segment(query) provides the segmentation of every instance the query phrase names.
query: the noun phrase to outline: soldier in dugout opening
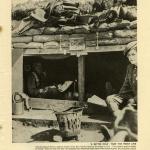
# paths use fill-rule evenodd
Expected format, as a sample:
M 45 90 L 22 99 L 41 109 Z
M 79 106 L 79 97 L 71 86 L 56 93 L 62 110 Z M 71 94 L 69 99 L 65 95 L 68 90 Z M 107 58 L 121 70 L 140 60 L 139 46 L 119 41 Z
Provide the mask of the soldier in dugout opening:
M 63 99 L 67 98 L 68 100 L 68 96 L 69 90 L 71 90 L 73 85 L 73 81 L 66 81 L 62 83 L 56 84 L 55 83 L 52 85 L 47 85 L 49 84 L 48 79 L 46 73 L 47 72 L 44 72 L 42 63 L 39 61 L 32 63 L 32 71 L 29 75 L 27 79 L 27 92 L 30 97 L 45 98 L 54 98 Z
M 47 83 L 47 77 L 46 72 L 43 71 L 43 67 L 41 62 L 37 61 L 38 62 L 34 62 L 32 66 L 32 70 L 31 75 L 30 73 L 27 79 L 27 85 L 28 95 L 32 97 L 38 97 L 47 98 L 60 95 L 60 93 L 55 86 L 48 86 Z

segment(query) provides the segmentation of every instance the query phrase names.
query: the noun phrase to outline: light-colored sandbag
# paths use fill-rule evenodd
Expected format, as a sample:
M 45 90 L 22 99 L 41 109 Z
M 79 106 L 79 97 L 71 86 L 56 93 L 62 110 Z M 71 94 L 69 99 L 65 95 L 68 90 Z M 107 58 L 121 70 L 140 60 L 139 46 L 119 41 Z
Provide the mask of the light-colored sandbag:
M 130 29 L 137 29 L 137 20 L 133 21 L 130 23 Z
M 31 29 L 27 31 L 26 30 L 23 34 L 22 32 L 22 35 L 32 35 L 30 36 L 35 35 L 41 35 L 42 34 L 44 29 L 43 28 L 40 28 L 36 29 Z
M 58 30 L 58 28 L 52 27 L 46 27 L 43 32 L 43 34 L 46 34 L 47 35 L 56 33 Z
M 66 26 L 62 27 L 59 31 L 61 33 L 68 34 L 72 34 L 75 27 L 71 26 Z
M 12 39 L 12 43 L 27 43 L 32 42 L 32 36 L 19 36 L 17 37 L 13 37 Z
M 34 42 L 47 42 L 52 41 L 56 38 L 55 37 L 54 35 L 36 35 L 38 36 L 34 36 L 33 39 Z
M 31 42 L 27 44 L 26 48 L 33 49 L 42 49 L 43 47 L 43 43 L 33 42 Z
M 13 48 L 19 48 L 23 49 L 27 47 L 27 44 L 25 43 L 13 43 L 12 46 L 13 44 Z
M 126 28 L 130 26 L 130 21 L 126 20 L 121 21 L 123 22 L 115 22 L 108 24 L 109 29 L 122 29 Z
M 138 36 L 137 35 L 137 31 L 135 30 L 118 30 L 114 31 L 114 37 L 118 38 L 116 37 L 123 38 L 128 38 L 126 37 L 131 38 Z
M 89 27 L 86 25 L 82 25 L 84 26 L 76 26 L 74 30 L 73 29 L 73 33 L 79 34 L 82 33 L 89 33 Z
M 60 35 L 36 35 L 38 36 L 34 36 L 33 39 L 34 42 L 43 42 L 43 43 L 47 42 L 56 41 L 60 41 L 61 38 L 61 40 L 62 41 L 69 39 L 69 35 L 61 35 L 61 36 L 60 38 Z
M 98 29 L 95 30 L 102 31 L 106 31 L 110 28 L 109 27 L 107 23 L 103 23 L 99 25 Z M 93 30 L 93 29 L 92 28 L 92 30 Z
M 94 40 L 96 40 L 97 38 L 97 33 L 91 33 L 87 34 L 73 34 L 69 37 L 72 38 L 79 38 L 83 37 L 84 39 L 89 41 Z M 113 33 L 110 31 L 106 32 L 98 32 L 98 39 L 110 39 L 113 37 Z

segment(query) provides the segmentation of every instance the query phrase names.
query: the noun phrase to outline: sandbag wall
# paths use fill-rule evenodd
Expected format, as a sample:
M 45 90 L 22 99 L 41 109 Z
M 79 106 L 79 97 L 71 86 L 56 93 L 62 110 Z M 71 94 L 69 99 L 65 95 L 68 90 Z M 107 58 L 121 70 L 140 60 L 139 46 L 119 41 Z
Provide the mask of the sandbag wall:
M 83 37 L 85 41 L 85 45 L 86 47 L 85 51 L 87 51 L 88 52 L 91 48 L 95 51 L 99 50 L 100 52 L 100 47 L 114 46 L 118 46 L 120 45 L 124 46 L 128 43 L 132 41 L 136 40 L 137 34 L 137 25 L 136 21 L 131 22 L 126 20 L 124 20 L 120 22 L 109 23 L 111 24 L 104 23 L 99 26 L 99 28 L 95 29 L 90 29 L 85 26 L 67 26 L 60 28 L 62 29 L 51 27 L 47 27 L 35 29 L 31 29 L 25 32 L 21 35 L 13 34 L 12 37 L 12 48 L 15 49 L 22 49 L 30 54 L 31 51 L 35 51 L 33 53 L 38 54 L 43 52 L 41 51 L 48 50 L 44 52 L 47 54 L 56 53 L 63 53 L 62 49 L 63 50 L 66 50 L 67 53 L 70 53 L 69 48 L 69 42 L 70 38 L 79 38 Z M 98 40 L 99 49 L 96 49 L 97 43 Z

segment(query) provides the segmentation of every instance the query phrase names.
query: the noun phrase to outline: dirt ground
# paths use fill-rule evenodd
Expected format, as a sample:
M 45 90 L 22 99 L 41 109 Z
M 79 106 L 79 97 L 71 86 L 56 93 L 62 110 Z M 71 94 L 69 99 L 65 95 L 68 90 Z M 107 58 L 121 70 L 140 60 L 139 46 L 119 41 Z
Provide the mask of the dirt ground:
M 13 121 L 12 131 L 13 135 L 12 139 L 13 143 L 34 143 L 38 142 L 42 143 L 53 142 L 53 139 L 54 135 L 59 135 L 60 133 L 59 129 L 57 128 L 39 127 L 27 126 L 23 125 L 23 123 L 19 121 Z M 80 135 L 78 137 L 78 141 L 81 142 L 98 142 L 103 140 L 105 138 L 99 130 L 87 130 L 82 129 Z M 69 139 L 64 142 L 74 142 L 72 141 L 78 142 L 74 139 Z

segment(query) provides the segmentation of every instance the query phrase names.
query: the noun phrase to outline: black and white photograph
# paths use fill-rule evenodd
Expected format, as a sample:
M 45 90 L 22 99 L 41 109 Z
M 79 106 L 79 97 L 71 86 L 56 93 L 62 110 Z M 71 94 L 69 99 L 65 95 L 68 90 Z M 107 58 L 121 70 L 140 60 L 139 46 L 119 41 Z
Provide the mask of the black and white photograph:
M 137 142 L 138 140 L 138 116 L 137 75 L 137 0 L 12 0 L 11 5 L 11 53 L 12 95 L 12 143 L 37 143 L 66 142 Z

